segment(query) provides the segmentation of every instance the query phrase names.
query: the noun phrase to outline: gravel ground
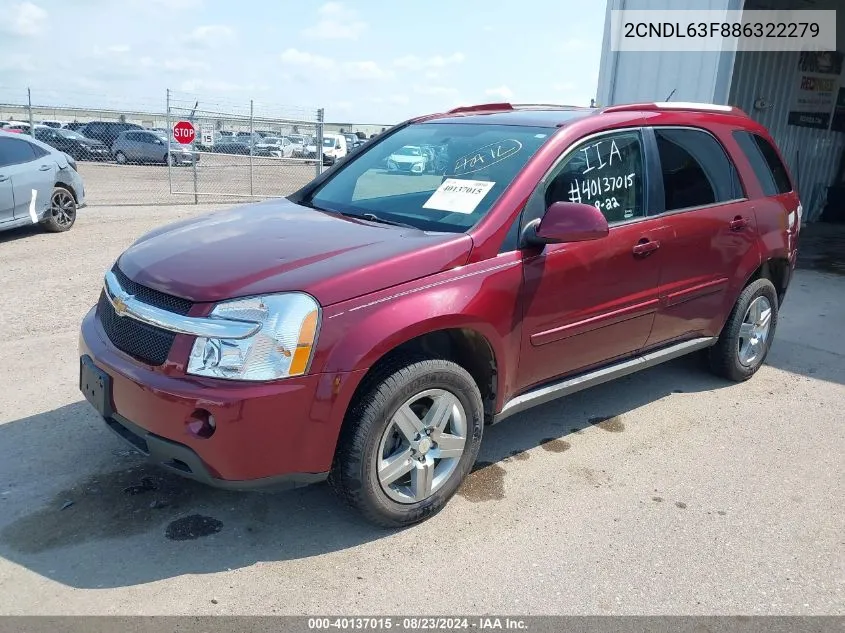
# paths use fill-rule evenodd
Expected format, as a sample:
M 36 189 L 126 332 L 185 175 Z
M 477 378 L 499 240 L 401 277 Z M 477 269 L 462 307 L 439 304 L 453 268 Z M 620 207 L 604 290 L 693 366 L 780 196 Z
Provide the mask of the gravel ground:
M 478 470 L 444 511 L 425 524 L 402 531 L 375 530 L 338 505 L 324 485 L 277 495 L 224 493 L 170 477 L 144 465 L 107 431 L 78 392 L 76 343 L 79 320 L 97 297 L 103 273 L 126 246 L 153 226 L 206 211 L 212 207 L 100 207 L 84 210 L 68 234 L 50 235 L 27 229 L 0 234 L 0 324 L 2 352 L 0 414 L 0 614 L 400 614 L 489 613 L 554 614 L 845 614 L 845 477 L 842 470 L 845 451 L 845 276 L 800 270 L 790 290 L 767 365 L 745 385 L 729 384 L 702 373 L 694 359 L 682 359 L 517 416 L 486 431 Z

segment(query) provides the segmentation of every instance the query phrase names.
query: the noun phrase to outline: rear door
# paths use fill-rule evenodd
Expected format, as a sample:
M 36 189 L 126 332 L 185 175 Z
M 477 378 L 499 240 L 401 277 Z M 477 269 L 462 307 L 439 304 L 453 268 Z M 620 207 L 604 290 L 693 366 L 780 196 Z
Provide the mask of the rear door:
M 689 127 L 655 127 L 649 129 L 658 155 L 662 180 L 664 207 L 660 213 L 669 234 L 661 254 L 664 258 L 660 281 L 660 305 L 647 346 L 658 346 L 675 340 L 700 336 L 717 336 L 736 298 L 736 289 L 759 264 L 756 221 L 753 206 L 742 189 L 736 168 L 721 143 L 707 130 Z
M 516 389 L 522 390 L 557 377 L 582 371 L 634 353 L 644 346 L 651 330 L 658 302 L 658 281 L 662 264 L 663 222 L 661 218 L 649 217 L 647 210 L 653 202 L 646 176 L 646 165 L 651 163 L 640 129 L 602 133 L 580 143 L 566 154 L 540 186 L 544 189 L 543 212 L 552 202 L 565 201 L 592 204 L 601 209 L 610 226 L 609 236 L 590 242 L 548 245 L 539 253 L 526 251 L 523 267 L 524 281 L 521 299 L 523 306 L 523 336 Z

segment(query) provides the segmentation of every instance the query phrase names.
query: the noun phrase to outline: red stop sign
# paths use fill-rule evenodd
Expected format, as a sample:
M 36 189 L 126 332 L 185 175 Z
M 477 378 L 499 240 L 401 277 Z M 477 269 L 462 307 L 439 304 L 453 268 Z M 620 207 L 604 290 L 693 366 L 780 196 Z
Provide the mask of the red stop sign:
M 181 121 L 176 123 L 173 129 L 174 138 L 181 144 L 189 144 L 193 142 L 195 138 L 195 130 L 191 122 L 185 121 Z

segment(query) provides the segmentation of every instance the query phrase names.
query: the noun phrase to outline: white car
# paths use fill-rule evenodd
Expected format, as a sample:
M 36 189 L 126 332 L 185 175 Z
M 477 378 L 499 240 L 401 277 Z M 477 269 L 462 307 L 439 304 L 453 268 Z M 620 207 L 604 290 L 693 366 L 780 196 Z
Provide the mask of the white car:
M 343 134 L 328 133 L 324 133 L 323 138 L 323 149 L 324 163 L 333 164 L 337 161 L 345 157 L 350 151 L 348 147 L 346 138 Z
M 306 145 L 307 146 L 305 137 L 298 135 L 291 135 L 287 137 L 290 141 L 292 145 L 292 157 L 305 157 L 307 153 Z M 317 151 L 315 147 L 313 151 Z
M 392 153 L 387 159 L 387 165 L 388 171 L 397 172 L 403 172 L 415 174 L 423 174 L 427 170 L 428 164 L 428 158 L 425 152 L 424 153 L 420 147 L 408 145 L 401 148 Z

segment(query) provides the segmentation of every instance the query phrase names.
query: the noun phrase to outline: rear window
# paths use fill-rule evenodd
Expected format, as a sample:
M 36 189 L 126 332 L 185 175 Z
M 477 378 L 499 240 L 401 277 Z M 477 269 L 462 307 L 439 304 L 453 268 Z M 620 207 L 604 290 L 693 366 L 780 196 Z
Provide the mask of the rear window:
M 762 136 L 749 132 L 739 131 L 733 134 L 735 139 L 751 165 L 766 196 L 771 196 L 792 191 L 792 185 L 786 167 L 780 159 L 775 149 L 769 141 Z
M 666 211 L 678 210 L 728 202 L 742 197 L 735 174 L 735 167 L 718 141 L 707 132 L 691 129 L 655 128 L 655 134 L 662 171 Z

